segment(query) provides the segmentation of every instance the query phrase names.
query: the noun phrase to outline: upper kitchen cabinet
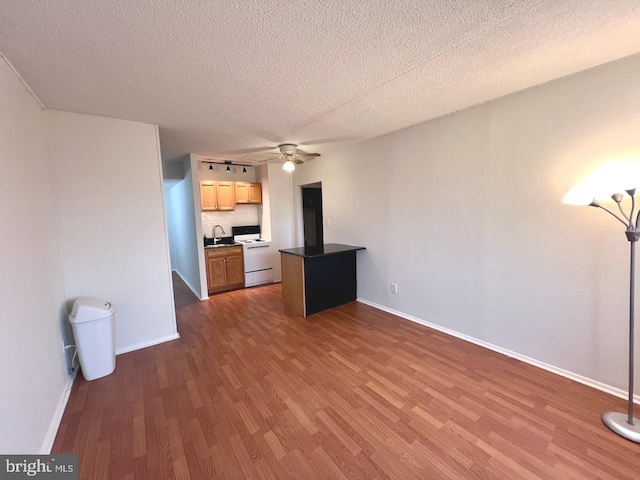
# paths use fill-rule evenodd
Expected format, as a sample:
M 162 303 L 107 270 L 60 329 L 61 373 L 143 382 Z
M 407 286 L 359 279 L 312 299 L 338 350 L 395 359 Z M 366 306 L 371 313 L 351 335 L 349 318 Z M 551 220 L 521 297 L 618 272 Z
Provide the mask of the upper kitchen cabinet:
M 251 183 L 249 187 L 249 203 L 256 204 L 261 204 L 262 202 L 262 191 L 261 184 L 257 183 Z
M 201 211 L 217 211 L 234 210 L 235 204 L 235 191 L 233 182 L 225 182 L 203 181 L 200 184 L 201 206 Z
M 262 204 L 262 192 L 260 183 L 236 182 L 235 184 L 236 204 Z
M 235 204 L 235 191 L 233 182 L 216 182 L 216 190 L 217 196 L 218 206 L 217 210 L 234 210 Z
M 217 198 L 216 191 L 215 182 L 202 181 L 204 182 L 200 182 L 201 209 L 203 211 L 212 211 L 217 210 Z

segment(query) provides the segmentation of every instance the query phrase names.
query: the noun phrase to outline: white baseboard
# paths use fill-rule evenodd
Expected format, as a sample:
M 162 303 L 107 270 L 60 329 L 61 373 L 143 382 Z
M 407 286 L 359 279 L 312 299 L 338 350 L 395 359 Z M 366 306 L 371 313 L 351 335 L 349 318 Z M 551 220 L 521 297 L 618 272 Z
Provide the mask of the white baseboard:
M 118 355 L 145 348 L 181 338 L 178 332 L 174 334 L 162 337 L 148 341 L 132 344 L 122 347 L 116 349 L 116 355 Z
M 46 434 L 39 452 L 42 455 L 46 455 L 50 454 L 67 404 L 71 393 L 72 387 L 78 370 L 77 367 L 73 374 L 69 377 L 58 403 L 48 430 Z
M 209 297 L 208 296 L 204 297 L 202 297 L 200 292 L 196 290 L 186 278 L 177 270 L 173 270 L 182 280 L 190 289 L 199 300 L 203 301 L 208 299 Z
M 628 399 L 628 392 L 623 390 L 601 382 L 594 380 L 556 366 L 551 365 L 507 349 L 461 333 L 424 320 L 387 307 L 362 298 L 357 298 L 357 301 L 372 307 L 441 332 L 488 349 L 564 377 L 623 399 Z M 640 395 L 634 394 L 634 403 L 640 404 Z

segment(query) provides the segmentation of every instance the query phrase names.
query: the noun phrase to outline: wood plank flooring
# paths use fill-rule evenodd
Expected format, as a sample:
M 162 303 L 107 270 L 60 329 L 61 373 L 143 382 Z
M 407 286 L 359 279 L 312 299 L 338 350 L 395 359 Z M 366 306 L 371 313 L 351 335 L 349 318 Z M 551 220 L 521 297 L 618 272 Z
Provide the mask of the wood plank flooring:
M 173 271 L 172 276 L 174 292 L 174 297 L 175 305 L 176 309 L 187 306 L 199 303 L 199 299 L 191 290 L 175 271 Z
M 92 382 L 77 379 L 53 448 L 54 453 L 78 453 L 81 479 L 404 479 L 638 479 L 640 470 L 640 447 L 608 431 L 599 420 L 603 410 L 624 409 L 624 401 L 520 362 L 355 302 L 305 319 L 285 312 L 279 284 L 216 295 L 206 302 L 178 302 L 179 340 L 119 356 L 115 374 Z

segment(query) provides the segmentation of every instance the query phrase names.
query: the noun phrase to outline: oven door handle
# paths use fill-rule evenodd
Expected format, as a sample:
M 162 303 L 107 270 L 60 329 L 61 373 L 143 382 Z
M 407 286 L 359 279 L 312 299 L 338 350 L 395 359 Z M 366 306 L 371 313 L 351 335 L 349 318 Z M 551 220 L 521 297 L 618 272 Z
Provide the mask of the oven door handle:
M 246 248 L 248 249 L 263 248 L 267 248 L 271 246 L 269 245 L 262 245 L 258 246 L 250 246 Z

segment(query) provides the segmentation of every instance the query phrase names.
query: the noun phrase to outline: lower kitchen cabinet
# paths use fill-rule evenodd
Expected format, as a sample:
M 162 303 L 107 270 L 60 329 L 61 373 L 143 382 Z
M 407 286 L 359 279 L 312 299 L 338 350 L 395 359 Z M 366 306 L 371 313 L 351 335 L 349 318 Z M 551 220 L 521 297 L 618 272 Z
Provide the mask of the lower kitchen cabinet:
M 205 250 L 207 275 L 208 293 L 211 294 L 242 287 L 244 286 L 244 274 L 243 251 L 242 247 L 237 246 L 231 247 L 211 248 Z

